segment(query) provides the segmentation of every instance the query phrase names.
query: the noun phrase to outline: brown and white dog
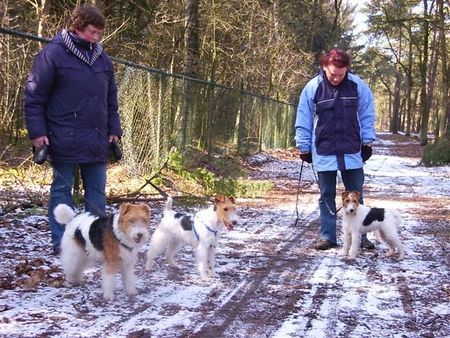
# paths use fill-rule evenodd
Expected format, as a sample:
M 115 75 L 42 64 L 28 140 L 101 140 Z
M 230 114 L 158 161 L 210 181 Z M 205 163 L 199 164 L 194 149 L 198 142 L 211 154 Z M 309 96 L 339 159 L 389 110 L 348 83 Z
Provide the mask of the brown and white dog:
M 389 249 L 385 256 L 394 256 L 396 248 L 398 251 L 398 260 L 404 259 L 404 252 L 399 235 L 399 227 L 401 223 L 401 218 L 398 211 L 381 208 L 370 208 L 359 203 L 360 194 L 358 191 L 342 192 L 342 201 L 344 213 L 342 226 L 343 230 L 344 240 L 342 251 L 342 255 L 348 255 L 350 259 L 355 259 L 358 254 L 361 235 L 373 231 L 377 231 L 381 239 L 388 245 Z
M 84 271 L 96 263 L 103 263 L 103 283 L 104 299 L 109 300 L 114 299 L 114 278 L 117 272 L 121 272 L 126 294 L 133 297 L 136 293 L 134 270 L 137 259 L 138 248 L 147 241 L 149 234 L 148 230 L 151 214 L 150 208 L 146 205 L 134 205 L 127 203 L 120 206 L 118 213 L 103 217 L 99 217 L 87 212 L 77 215 L 68 205 L 60 204 L 55 208 L 54 213 L 57 222 L 66 225 L 61 244 L 61 262 L 68 282 L 73 285 L 81 283 Z
M 218 241 L 223 230 L 231 230 L 238 220 L 236 213 L 236 208 L 235 199 L 231 197 L 218 196 L 213 199 L 213 205 L 206 209 L 201 210 L 192 217 L 182 213 L 178 213 L 172 210 L 172 198 L 168 196 L 163 218 L 154 232 L 150 242 L 145 269 L 150 270 L 154 263 L 155 258 L 165 252 L 166 260 L 170 266 L 176 267 L 174 257 L 184 244 L 189 244 L 194 250 L 198 260 L 198 270 L 202 279 L 215 276 L 215 254 Z

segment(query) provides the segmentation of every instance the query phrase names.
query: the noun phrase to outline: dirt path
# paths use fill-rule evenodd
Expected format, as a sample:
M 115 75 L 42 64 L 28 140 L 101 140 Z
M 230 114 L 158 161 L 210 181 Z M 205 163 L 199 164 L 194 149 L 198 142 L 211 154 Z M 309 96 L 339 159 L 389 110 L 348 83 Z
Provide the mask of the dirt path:
M 384 257 L 385 244 L 378 243 L 375 251 L 366 251 L 354 262 L 343 260 L 336 249 L 321 253 L 311 249 L 318 233 L 317 206 L 317 188 L 310 166 L 304 166 L 298 200 L 299 221 L 295 224 L 295 205 L 297 198 L 299 163 L 295 151 L 274 152 L 251 161 L 254 177 L 274 180 L 275 188 L 266 199 L 240 200 L 242 222 L 237 229 L 224 235 L 217 259 L 219 277 L 211 281 L 201 281 L 197 276 L 191 250 L 186 249 L 178 257 L 180 268 L 172 270 L 159 260 L 153 272 L 143 272 L 145 249 L 141 254 L 137 270 L 139 295 L 131 301 L 123 295 L 118 278 L 117 298 L 112 304 L 103 302 L 99 283 L 100 273 L 95 269 L 87 273 L 85 286 L 77 288 L 65 288 L 58 259 L 51 256 L 46 245 L 48 234 L 45 217 L 29 217 L 25 209 L 0 218 L 0 288 L 0 335 L 6 337 L 88 336 L 93 337 L 324 337 L 445 337 L 450 335 L 449 232 L 450 207 L 450 168 L 429 169 L 417 166 L 420 149 L 413 140 L 397 136 L 382 135 L 374 156 L 366 166 L 366 205 L 398 208 L 403 216 L 402 236 L 407 255 L 404 261 L 398 262 Z M 155 223 L 159 218 L 161 206 L 154 204 Z

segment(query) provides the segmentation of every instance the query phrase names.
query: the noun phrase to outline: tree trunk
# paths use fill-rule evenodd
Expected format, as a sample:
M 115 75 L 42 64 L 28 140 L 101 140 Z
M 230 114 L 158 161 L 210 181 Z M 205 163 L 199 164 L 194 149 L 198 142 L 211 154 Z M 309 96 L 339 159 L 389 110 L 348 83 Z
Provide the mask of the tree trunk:
M 427 0 L 423 0 L 424 11 L 423 26 L 423 45 L 422 58 L 421 62 L 419 66 L 420 76 L 420 89 L 421 87 L 420 98 L 421 124 L 420 129 L 420 143 L 422 146 L 426 145 L 428 141 L 428 137 L 429 111 L 427 101 L 427 73 L 428 55 L 429 33 L 428 10 L 428 5 Z
M 48 28 L 47 25 L 49 16 L 49 12 L 51 4 L 51 0 L 43 0 L 41 1 L 41 5 L 40 7 L 37 1 L 36 4 L 36 13 L 39 19 L 37 32 L 39 37 L 47 37 L 44 35 Z M 43 43 L 39 41 L 40 47 L 41 48 L 43 48 Z
M 442 96 L 439 113 L 439 123 L 438 138 L 442 138 L 445 136 L 450 137 L 450 124 L 448 118 L 450 111 L 448 103 L 449 85 L 448 83 L 449 79 L 448 74 L 450 70 L 447 63 L 447 54 L 446 43 L 445 28 L 444 5 L 444 0 L 437 0 L 439 24 L 438 28 L 439 32 L 440 48 L 441 70 L 441 76 L 440 80 L 441 84 L 441 90 Z
M 400 107 L 401 75 L 399 70 L 397 68 L 396 72 L 395 79 L 394 95 L 392 105 L 392 112 L 391 127 L 390 129 L 393 134 L 397 134 L 398 132 L 399 125 L 398 123 L 400 114 L 399 113 Z
M 310 32 L 309 39 L 309 52 L 315 51 L 314 50 L 315 32 L 317 31 L 315 27 L 316 25 L 317 12 L 318 4 L 318 0 L 314 0 L 313 3 L 311 12 L 309 32 Z
M 199 5 L 199 0 L 187 0 L 185 10 L 185 22 L 184 45 L 185 48 L 184 53 L 183 74 L 192 78 L 197 78 L 197 69 L 199 53 L 199 39 L 198 35 L 199 31 L 198 9 Z M 181 125 L 182 130 L 181 145 L 186 145 L 190 140 L 190 134 L 188 129 L 189 123 L 188 123 L 190 112 L 192 112 L 193 98 L 193 83 L 190 81 L 185 81 L 183 90 L 184 94 L 184 101 Z
M 400 67 L 401 65 L 397 63 L 396 66 L 395 79 L 394 96 L 392 110 L 391 130 L 394 134 L 398 133 L 399 123 L 400 110 L 401 82 L 401 72 Z M 399 28 L 399 38 L 397 42 L 397 51 L 398 59 L 400 60 L 402 56 L 402 46 L 401 31 Z
M 342 2 L 342 0 L 335 0 L 334 3 L 335 14 L 333 22 L 333 28 L 331 33 L 333 36 L 332 43 L 334 44 L 339 44 L 340 34 L 338 22 L 340 14 Z
M 183 74 L 190 77 L 197 78 L 197 69 L 199 53 L 199 23 L 198 16 L 199 0 L 187 0 L 186 4 L 185 13 L 185 31 L 184 38 L 185 48 L 184 59 Z
M 411 21 L 408 24 L 408 34 L 409 38 L 408 55 L 407 79 L 407 97 L 406 120 L 406 136 L 410 136 L 411 130 L 411 126 L 412 104 L 412 89 L 414 85 L 413 80 L 413 43 L 412 34 Z

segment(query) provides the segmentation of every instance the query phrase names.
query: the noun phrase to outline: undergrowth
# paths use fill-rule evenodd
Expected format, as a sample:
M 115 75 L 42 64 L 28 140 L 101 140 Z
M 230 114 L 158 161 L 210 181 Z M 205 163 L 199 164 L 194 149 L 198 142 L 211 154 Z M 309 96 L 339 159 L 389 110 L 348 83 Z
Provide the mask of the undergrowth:
M 422 163 L 427 166 L 431 166 L 449 164 L 450 162 L 450 138 L 442 139 L 435 143 L 431 143 L 426 146 L 424 150 L 422 159 Z
M 268 181 L 257 181 L 249 180 L 245 164 L 239 156 L 225 155 L 210 157 L 204 152 L 195 148 L 190 148 L 182 153 L 175 151 L 170 154 L 167 164 L 159 174 L 146 176 L 137 176 L 129 172 L 125 163 L 119 163 L 108 166 L 107 179 L 107 192 L 108 200 L 114 203 L 119 197 L 144 198 L 161 197 L 158 189 L 168 193 L 185 197 L 187 205 L 192 200 L 204 199 L 217 194 L 238 197 L 254 197 L 263 195 L 272 188 L 272 183 Z M 42 165 L 37 165 L 32 162 L 29 143 L 18 146 L 4 147 L 0 154 L 0 213 L 19 207 L 43 206 L 48 202 L 49 192 L 52 179 L 52 166 L 47 162 Z M 74 204 L 83 204 L 82 189 L 79 194 L 74 193 Z M 146 184 L 149 180 L 152 184 Z
M 171 152 L 168 159 L 167 168 L 162 176 L 171 177 L 176 183 L 176 189 L 191 194 L 199 194 L 208 196 L 216 194 L 238 197 L 256 197 L 264 194 L 271 189 L 273 185 L 270 181 L 260 181 L 248 180 L 248 173 L 239 156 L 226 155 L 219 157 L 210 157 L 204 152 L 195 148 L 191 148 L 182 153 L 175 151 Z M 163 179 L 157 183 L 163 184 Z

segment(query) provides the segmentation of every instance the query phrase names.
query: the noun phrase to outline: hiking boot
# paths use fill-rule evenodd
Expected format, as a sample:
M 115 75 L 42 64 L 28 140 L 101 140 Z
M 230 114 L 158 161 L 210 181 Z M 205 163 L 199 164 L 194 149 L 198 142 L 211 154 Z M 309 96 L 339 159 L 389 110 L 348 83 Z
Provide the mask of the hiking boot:
M 337 244 L 333 242 L 324 239 L 320 239 L 315 243 L 314 248 L 317 250 L 327 250 L 332 248 L 337 247 Z
M 369 250 L 373 250 L 375 247 L 373 243 L 369 240 L 366 238 L 362 240 L 360 246 L 361 248 Z

